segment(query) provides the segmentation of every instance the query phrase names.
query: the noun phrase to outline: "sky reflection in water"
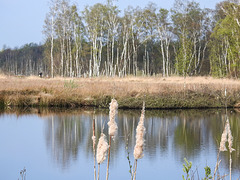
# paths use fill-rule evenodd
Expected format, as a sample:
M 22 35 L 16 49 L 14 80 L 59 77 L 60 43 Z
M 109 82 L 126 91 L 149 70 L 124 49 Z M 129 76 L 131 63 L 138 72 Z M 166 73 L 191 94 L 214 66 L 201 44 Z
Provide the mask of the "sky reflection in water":
M 94 179 L 92 137 L 92 123 L 95 118 L 97 139 L 100 137 L 101 129 L 101 124 L 105 123 L 104 132 L 107 136 L 108 128 L 107 130 L 108 110 L 99 111 L 87 110 L 77 110 L 69 113 L 41 111 L 36 114 L 26 114 L 18 115 L 14 113 L 2 113 L 0 117 L 0 163 L 1 175 L 0 179 L 17 179 L 21 177 L 19 173 L 25 166 L 27 171 L 26 178 L 35 180 L 50 179 L 87 179 L 85 180 Z M 192 169 L 195 173 L 195 179 L 198 179 L 198 173 L 200 178 L 204 178 L 204 168 L 206 165 L 210 166 L 213 173 L 217 158 L 218 148 L 223 130 L 225 121 L 225 115 L 224 111 L 218 110 L 186 110 L 152 111 L 147 110 L 145 118 L 146 135 L 145 136 L 146 143 L 144 151 L 144 157 L 138 161 L 137 174 L 137 180 L 153 179 L 182 179 L 183 172 L 182 167 L 185 157 L 194 164 Z M 117 119 L 118 129 L 118 134 L 111 146 L 110 168 L 109 173 L 109 180 L 113 180 L 131 179 L 127 157 L 129 153 L 132 166 L 134 162 L 133 151 L 135 143 L 135 131 L 140 115 L 140 110 L 128 111 L 119 110 Z M 232 167 L 232 179 L 237 179 L 240 175 L 240 113 L 233 111 L 229 111 L 228 115 L 234 140 L 233 146 L 236 150 L 232 155 L 233 162 Z M 220 154 L 221 163 L 220 166 L 220 175 L 229 174 L 229 152 L 224 152 Z M 105 179 L 107 162 L 106 161 L 101 165 L 100 172 L 100 179 Z

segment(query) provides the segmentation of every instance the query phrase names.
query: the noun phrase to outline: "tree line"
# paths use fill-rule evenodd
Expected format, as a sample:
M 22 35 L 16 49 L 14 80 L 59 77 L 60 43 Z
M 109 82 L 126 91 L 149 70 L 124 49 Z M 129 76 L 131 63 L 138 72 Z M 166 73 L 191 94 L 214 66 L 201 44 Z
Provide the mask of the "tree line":
M 128 7 L 122 13 L 112 0 L 107 0 L 105 4 L 98 3 L 92 6 L 86 6 L 84 10 L 80 11 L 76 5 L 67 0 L 51 0 L 49 10 L 46 16 L 43 31 L 45 38 L 44 45 L 28 44 L 18 49 L 5 49 L 0 52 L 0 69 L 2 73 L 28 75 L 35 75 L 41 72 L 51 77 L 57 76 L 68 77 L 81 77 L 116 76 L 123 77 L 129 75 L 137 76 L 142 75 L 147 76 L 160 74 L 164 77 L 175 75 L 184 76 L 205 75 L 209 75 L 221 77 L 238 77 L 240 74 L 240 4 L 234 0 L 223 1 L 217 4 L 215 9 L 201 8 L 199 3 L 194 1 L 180 0 L 175 0 L 173 7 L 169 10 L 157 7 L 157 5 L 150 2 L 145 8 L 135 7 Z

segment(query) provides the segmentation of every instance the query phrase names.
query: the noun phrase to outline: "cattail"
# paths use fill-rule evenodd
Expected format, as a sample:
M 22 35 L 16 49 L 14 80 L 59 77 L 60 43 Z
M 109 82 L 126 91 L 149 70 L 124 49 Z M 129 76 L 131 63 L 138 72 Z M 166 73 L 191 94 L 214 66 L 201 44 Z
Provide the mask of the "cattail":
M 230 124 L 228 118 L 226 122 L 227 127 L 228 137 L 228 145 L 230 153 L 229 168 L 230 174 L 229 172 L 230 176 L 230 180 L 232 179 L 232 156 L 231 155 L 232 151 L 234 151 L 236 150 L 232 148 L 233 142 L 233 137 L 231 133 Z
M 109 136 L 114 136 L 116 133 L 118 128 L 116 122 L 115 123 L 115 118 L 117 114 L 118 104 L 116 100 L 115 99 L 111 99 L 113 100 L 111 101 L 109 109 L 110 109 L 109 116 L 109 120 L 108 124 L 109 128 Z
M 220 149 L 218 150 L 223 151 L 227 151 L 226 145 L 225 145 L 228 140 L 228 147 L 230 152 L 234 151 L 236 150 L 232 148 L 233 142 L 233 135 L 232 137 L 230 126 L 229 121 L 227 118 L 225 125 L 224 131 L 223 131 L 220 144 Z
M 233 153 L 231 152 L 236 150 L 232 148 L 233 142 L 233 135 L 232 137 L 230 126 L 228 118 L 226 122 L 227 127 L 228 137 L 228 145 L 230 153 Z
M 143 107 L 141 112 L 141 116 L 139 122 L 137 126 L 136 133 L 136 144 L 134 148 L 134 156 L 135 160 L 134 165 L 134 172 L 131 174 L 133 175 L 132 178 L 133 179 L 135 180 L 136 178 L 137 162 L 137 160 L 143 157 L 144 156 L 143 151 L 144 144 L 145 140 L 144 142 L 145 129 L 144 124 L 145 108 L 145 102 L 143 102 Z
M 220 148 L 219 150 L 222 151 L 227 151 L 226 145 L 225 145 L 227 141 L 227 133 L 228 135 L 227 130 L 228 132 L 227 128 L 227 124 L 226 122 L 224 129 L 224 130 L 221 137 Z
M 145 103 L 143 103 L 143 107 L 141 112 L 141 116 L 136 130 L 136 144 L 134 148 L 134 157 L 136 160 L 142 158 L 143 156 L 144 139 L 145 131 L 144 123 L 145 109 Z
M 97 163 L 100 164 L 106 159 L 107 152 L 108 146 L 108 145 L 105 134 L 101 133 L 101 138 L 100 136 L 99 141 L 97 147 Z
M 230 180 L 231 180 L 231 172 L 232 160 L 231 155 L 232 151 L 234 151 L 236 150 L 232 148 L 233 142 L 233 137 L 231 133 L 230 124 L 228 118 L 227 119 L 225 125 L 224 130 L 222 134 L 221 139 L 219 151 L 217 159 L 217 163 L 216 164 L 214 173 L 213 178 L 214 179 L 215 179 L 215 175 L 216 173 L 218 168 L 221 161 L 221 159 L 219 162 L 219 155 L 221 151 L 227 151 L 226 144 L 227 140 L 228 142 L 228 146 L 230 153 L 230 161 L 229 165 L 230 173 Z
M 116 135 L 118 127 L 117 128 L 117 123 L 115 122 L 115 118 L 117 114 L 118 104 L 116 100 L 114 99 L 112 99 L 110 104 L 108 105 L 110 105 L 109 110 L 110 108 L 109 115 L 109 120 L 108 124 L 109 128 L 108 130 L 109 136 L 109 145 L 108 156 L 107 171 L 106 180 L 108 180 L 109 172 L 110 155 L 111 141 L 111 136 L 113 139 L 115 135 Z

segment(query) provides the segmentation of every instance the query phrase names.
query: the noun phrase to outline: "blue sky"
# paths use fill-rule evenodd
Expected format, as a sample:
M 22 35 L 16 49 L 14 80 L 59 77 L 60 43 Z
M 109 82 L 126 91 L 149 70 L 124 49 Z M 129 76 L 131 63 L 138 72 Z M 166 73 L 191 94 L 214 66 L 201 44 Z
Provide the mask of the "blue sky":
M 42 33 L 44 21 L 46 14 L 49 10 L 48 5 L 49 0 L 0 0 L 0 46 L 0 50 L 5 45 L 11 48 L 20 47 L 25 44 L 30 42 L 39 43 L 44 43 L 44 37 Z M 147 5 L 149 1 L 145 0 L 118 0 L 116 3 L 120 10 L 124 10 L 128 6 L 130 5 L 134 7 L 138 6 L 143 7 Z M 104 3 L 107 1 L 103 0 L 99 1 L 95 0 L 89 0 L 85 1 L 77 0 L 73 0 L 70 2 L 76 2 L 81 10 L 87 5 L 93 5 L 96 3 Z M 169 9 L 173 6 L 175 0 L 150 0 L 155 3 L 160 7 L 164 8 Z M 221 2 L 221 0 L 198 0 L 195 2 L 200 2 L 201 7 L 211 8 L 215 8 L 216 3 Z

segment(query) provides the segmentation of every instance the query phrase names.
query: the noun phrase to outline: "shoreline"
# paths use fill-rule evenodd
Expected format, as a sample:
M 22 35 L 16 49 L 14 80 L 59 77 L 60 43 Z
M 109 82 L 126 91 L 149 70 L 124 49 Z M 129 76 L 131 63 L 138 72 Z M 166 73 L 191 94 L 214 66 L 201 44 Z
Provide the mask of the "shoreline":
M 141 109 L 144 100 L 146 104 L 146 109 L 197 109 L 235 107 L 240 107 L 240 81 L 231 79 L 216 79 L 209 77 L 189 77 L 185 79 L 182 77 L 171 77 L 167 78 L 155 77 L 139 77 L 117 78 L 108 78 L 104 77 L 96 78 L 61 78 L 47 79 L 36 77 L 26 77 L 22 78 L 14 77 L 4 77 L 0 77 L 0 106 L 1 108 L 17 106 L 18 107 L 63 107 L 70 108 L 87 107 L 108 108 L 112 98 L 115 98 L 118 102 L 120 109 Z

